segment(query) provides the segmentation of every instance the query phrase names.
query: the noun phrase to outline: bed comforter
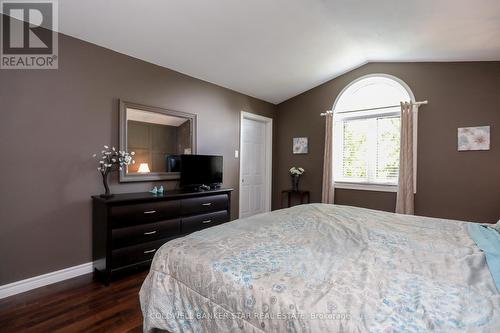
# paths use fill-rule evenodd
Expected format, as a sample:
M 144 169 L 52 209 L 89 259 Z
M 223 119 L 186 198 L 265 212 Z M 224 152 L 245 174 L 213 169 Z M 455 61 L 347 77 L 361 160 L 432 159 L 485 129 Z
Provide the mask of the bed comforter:
M 150 332 L 155 328 L 176 332 L 446 332 L 500 332 L 500 297 L 482 252 L 468 234 L 466 222 L 403 215 L 339 205 L 311 204 L 267 213 L 217 226 L 168 242 L 156 253 L 149 273 L 140 291 L 141 306 L 144 317 L 144 332 Z

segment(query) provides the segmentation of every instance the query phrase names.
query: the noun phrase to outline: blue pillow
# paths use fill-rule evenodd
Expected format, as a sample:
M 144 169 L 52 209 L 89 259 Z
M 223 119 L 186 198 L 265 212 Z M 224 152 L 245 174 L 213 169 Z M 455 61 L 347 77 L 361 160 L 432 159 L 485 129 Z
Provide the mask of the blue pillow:
M 485 254 L 488 267 L 495 282 L 498 291 L 500 292 L 500 234 L 495 228 L 475 223 L 470 223 L 467 225 L 469 234 L 478 246 Z M 500 226 L 498 222 L 495 226 L 496 227 Z

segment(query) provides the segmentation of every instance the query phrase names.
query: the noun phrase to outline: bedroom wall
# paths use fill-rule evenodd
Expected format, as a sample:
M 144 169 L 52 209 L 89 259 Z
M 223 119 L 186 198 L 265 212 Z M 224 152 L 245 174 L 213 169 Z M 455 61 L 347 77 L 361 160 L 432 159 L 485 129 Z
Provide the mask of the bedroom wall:
M 473 221 L 496 222 L 500 216 L 500 62 L 470 62 L 466 63 L 370 63 L 336 78 L 278 105 L 277 119 L 278 127 L 275 161 L 277 161 L 273 203 L 275 209 L 280 207 L 280 191 L 291 187 L 287 170 L 292 166 L 302 166 L 307 170 L 301 182 L 301 189 L 310 189 L 313 203 L 321 201 L 321 186 L 324 140 L 324 120 L 319 113 L 332 108 L 335 98 L 345 86 L 358 77 L 374 73 L 387 73 L 400 78 L 410 86 L 417 100 L 428 100 L 429 104 L 420 108 L 418 128 L 418 159 L 417 192 L 415 200 L 416 214 L 420 215 Z M 337 189 L 335 203 L 393 211 L 395 207 L 395 193 Z M 491 151 L 457 152 L 457 127 L 491 125 Z M 309 136 L 309 155 L 292 155 L 292 137 Z
M 70 37 L 59 35 L 59 70 L 0 70 L 0 228 L 0 285 L 91 261 L 91 195 L 102 193 L 102 184 L 91 154 L 100 151 L 103 144 L 118 145 L 118 99 L 175 110 L 196 113 L 198 117 L 198 152 L 205 154 L 222 154 L 224 158 L 224 186 L 234 188 L 232 200 L 232 219 L 238 216 L 238 192 L 239 160 L 234 158 L 234 150 L 239 148 L 239 117 L 242 110 L 274 118 L 275 106 L 257 99 Z M 164 185 L 168 190 L 176 187 L 176 182 L 139 183 L 118 184 L 116 174 L 110 187 L 114 193 L 150 190 L 153 185 Z

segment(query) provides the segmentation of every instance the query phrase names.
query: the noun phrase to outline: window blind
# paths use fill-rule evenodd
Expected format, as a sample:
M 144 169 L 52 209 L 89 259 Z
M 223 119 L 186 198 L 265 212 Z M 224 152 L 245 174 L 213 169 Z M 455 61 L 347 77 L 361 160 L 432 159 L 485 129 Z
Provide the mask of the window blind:
M 400 120 L 399 116 L 375 116 L 371 118 L 357 119 L 347 119 L 343 120 L 342 133 L 342 174 L 341 178 L 346 181 L 351 181 L 373 183 L 397 183 L 399 170 Z

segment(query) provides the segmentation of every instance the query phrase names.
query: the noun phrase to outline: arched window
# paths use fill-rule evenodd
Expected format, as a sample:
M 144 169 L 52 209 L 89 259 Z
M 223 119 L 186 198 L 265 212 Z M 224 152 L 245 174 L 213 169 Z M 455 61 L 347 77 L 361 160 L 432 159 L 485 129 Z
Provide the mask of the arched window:
M 340 188 L 346 188 L 395 191 L 398 179 L 399 167 L 400 135 L 400 102 L 404 101 L 411 102 L 415 101 L 413 94 L 405 83 L 394 77 L 382 74 L 363 76 L 349 84 L 338 96 L 333 108 L 334 114 L 334 171 L 335 187 Z

